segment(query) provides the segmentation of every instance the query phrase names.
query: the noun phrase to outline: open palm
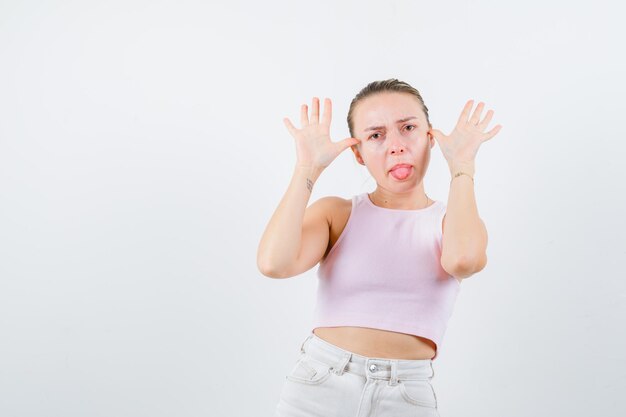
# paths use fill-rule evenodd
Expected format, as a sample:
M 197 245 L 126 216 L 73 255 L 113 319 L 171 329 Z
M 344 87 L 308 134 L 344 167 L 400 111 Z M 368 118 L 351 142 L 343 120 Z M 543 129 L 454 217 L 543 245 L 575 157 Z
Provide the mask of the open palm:
M 470 112 L 473 106 L 474 100 L 472 99 L 467 102 L 464 107 L 456 125 L 452 132 L 448 135 L 443 134 L 440 130 L 432 129 L 429 131 L 437 141 L 442 152 L 449 164 L 453 162 L 473 162 L 481 144 L 495 136 L 501 129 L 502 125 L 497 125 L 488 132 L 484 132 L 490 121 L 493 115 L 493 110 L 489 110 L 482 121 L 480 121 L 481 114 L 484 107 L 484 103 L 480 102 L 471 116 L 469 117 Z
M 319 110 L 319 98 L 314 97 L 312 101 L 311 117 L 309 118 L 307 104 L 301 105 L 301 128 L 299 129 L 294 126 L 289 119 L 285 117 L 283 121 L 296 143 L 297 161 L 297 165 L 301 166 L 325 168 L 343 151 L 351 146 L 360 142 L 360 140 L 355 138 L 347 138 L 338 142 L 332 142 L 329 133 L 332 114 L 332 101 L 328 98 L 325 99 L 324 112 L 320 121 Z

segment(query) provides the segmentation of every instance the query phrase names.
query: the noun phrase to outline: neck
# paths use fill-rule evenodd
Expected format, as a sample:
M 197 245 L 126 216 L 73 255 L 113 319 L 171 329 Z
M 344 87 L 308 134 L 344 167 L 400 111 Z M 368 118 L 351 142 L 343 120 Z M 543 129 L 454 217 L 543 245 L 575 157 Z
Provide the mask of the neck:
M 369 194 L 370 198 L 375 205 L 386 208 L 405 210 L 414 210 L 427 207 L 433 202 L 425 193 L 422 186 L 418 188 L 404 193 L 394 193 L 379 187 L 373 192 Z

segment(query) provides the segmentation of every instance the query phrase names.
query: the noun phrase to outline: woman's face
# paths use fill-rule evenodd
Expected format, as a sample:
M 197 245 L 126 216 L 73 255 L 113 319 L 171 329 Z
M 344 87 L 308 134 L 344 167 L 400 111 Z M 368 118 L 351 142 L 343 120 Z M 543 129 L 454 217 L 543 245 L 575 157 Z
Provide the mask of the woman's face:
M 390 190 L 402 191 L 418 186 L 425 175 L 430 159 L 430 151 L 436 140 L 428 133 L 430 128 L 420 104 L 416 97 L 408 93 L 394 92 L 383 92 L 368 97 L 357 104 L 353 112 L 354 134 L 362 143 L 351 147 L 358 162 L 364 164 L 379 185 Z M 399 163 L 410 164 L 411 168 L 398 170 L 391 172 L 392 167 Z

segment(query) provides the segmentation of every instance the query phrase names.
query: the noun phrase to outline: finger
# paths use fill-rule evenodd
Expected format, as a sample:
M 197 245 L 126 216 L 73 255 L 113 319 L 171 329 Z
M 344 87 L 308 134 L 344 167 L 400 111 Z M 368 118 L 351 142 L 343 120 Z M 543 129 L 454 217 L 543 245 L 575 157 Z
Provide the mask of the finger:
M 343 140 L 337 143 L 336 146 L 342 151 L 352 146 L 357 145 L 361 142 L 358 138 L 351 137 Z
M 302 104 L 301 109 L 301 127 L 304 127 L 308 125 L 309 124 L 308 115 L 308 109 L 306 104 Z
M 319 123 L 319 98 L 315 97 L 313 97 L 312 102 L 310 123 Z
M 489 124 L 489 122 L 490 122 L 494 112 L 493 110 L 489 110 L 486 114 L 484 119 L 477 125 L 480 129 L 480 130 L 484 130 Z
M 326 125 L 330 125 L 332 114 L 332 104 L 330 99 L 329 98 L 325 98 L 324 103 L 324 112 L 322 118 L 322 124 Z
M 493 137 L 500 131 L 502 127 L 501 125 L 498 125 L 496 126 L 488 132 L 485 134 L 487 135 L 484 141 L 487 141 Z
M 435 129 L 430 129 L 430 131 L 429 132 L 432 137 L 438 141 L 438 139 L 442 134 L 439 130 Z
M 284 119 L 283 117 L 283 122 L 292 136 L 295 136 L 295 134 L 297 130 L 293 125 L 290 120 L 286 117 Z
M 484 103 L 483 102 L 479 102 L 479 103 L 470 119 L 470 124 L 474 125 L 478 125 L 480 118 L 480 116 L 484 107 Z
M 457 122 L 457 125 L 461 125 L 466 123 L 468 119 L 469 115 L 469 113 L 473 105 L 474 100 L 470 99 L 465 105 L 459 118 Z

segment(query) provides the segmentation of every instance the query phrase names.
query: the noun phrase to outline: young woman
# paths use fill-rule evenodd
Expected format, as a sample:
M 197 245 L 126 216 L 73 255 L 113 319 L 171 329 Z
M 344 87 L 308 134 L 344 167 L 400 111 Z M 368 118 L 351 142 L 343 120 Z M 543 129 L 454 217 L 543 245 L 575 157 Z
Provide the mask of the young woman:
M 301 128 L 297 129 L 286 117 L 284 123 L 296 142 L 297 161 L 291 183 L 262 236 L 257 255 L 258 268 L 266 277 L 287 278 L 301 274 L 318 264 L 318 289 L 313 328 L 300 347 L 300 357 L 286 379 L 276 410 L 276 417 L 295 417 L 438 416 L 436 395 L 431 383 L 434 372 L 432 365 L 440 345 L 463 279 L 481 270 L 486 264 L 487 231 L 478 214 L 473 188 L 474 162 L 479 145 L 499 133 L 500 125 L 484 133 L 494 113 L 490 109 L 480 121 L 484 103 L 480 102 L 472 114 L 473 100 L 467 102 L 452 133 L 446 135 L 432 127 L 426 107 L 419 92 L 405 82 L 392 79 L 369 83 L 351 102 L 347 120 L 351 137 L 338 142 L 332 142 L 329 136 L 332 110 L 330 98 L 325 100 L 323 116 L 319 119 L 319 99 L 313 98 L 310 116 L 307 105 L 301 106 Z M 365 165 L 378 184 L 373 192 L 356 195 L 350 199 L 324 197 L 307 207 L 313 185 L 327 166 L 350 146 L 358 163 Z M 423 181 L 436 139 L 452 173 L 447 204 L 430 199 L 425 193 Z

